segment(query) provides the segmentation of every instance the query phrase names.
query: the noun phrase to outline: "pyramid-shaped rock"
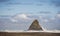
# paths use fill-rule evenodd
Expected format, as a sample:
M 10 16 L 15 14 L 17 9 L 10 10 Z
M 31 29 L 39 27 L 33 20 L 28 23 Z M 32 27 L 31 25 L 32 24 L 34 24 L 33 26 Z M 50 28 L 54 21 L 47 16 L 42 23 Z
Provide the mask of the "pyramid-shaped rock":
M 34 20 L 32 24 L 30 26 L 28 30 L 42 30 L 41 26 L 40 26 L 38 21 L 36 20 Z

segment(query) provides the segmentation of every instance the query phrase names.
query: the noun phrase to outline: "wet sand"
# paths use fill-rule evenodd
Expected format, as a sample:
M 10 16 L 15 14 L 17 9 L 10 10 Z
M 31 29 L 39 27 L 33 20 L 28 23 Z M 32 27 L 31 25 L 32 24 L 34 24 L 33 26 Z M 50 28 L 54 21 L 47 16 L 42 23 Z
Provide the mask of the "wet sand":
M 43 32 L 17 32 L 19 33 L 13 32 L 14 33 L 10 32 L 0 32 L 0 36 L 60 36 L 60 33 L 55 33 Z

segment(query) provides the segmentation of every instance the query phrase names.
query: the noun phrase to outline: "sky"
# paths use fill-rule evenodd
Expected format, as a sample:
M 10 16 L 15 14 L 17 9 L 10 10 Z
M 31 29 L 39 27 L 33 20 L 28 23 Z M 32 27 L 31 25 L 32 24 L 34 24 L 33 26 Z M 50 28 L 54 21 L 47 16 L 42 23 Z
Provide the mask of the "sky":
M 37 19 L 40 23 L 42 27 L 44 27 L 46 29 L 60 29 L 59 26 L 60 28 L 60 21 L 59 23 L 60 19 L 60 0 L 0 0 L 0 26 L 1 24 L 0 29 L 26 29 L 27 29 L 33 20 Z M 3 22 L 4 22 L 4 23 L 3 24 Z M 58 23 L 58 24 L 57 25 L 57 23 Z M 20 25 L 20 26 L 19 27 L 19 25 Z M 2 28 L 2 26 L 3 26 L 3 27 Z M 10 26 L 11 26 L 11 27 L 10 28 Z M 14 27 L 13 28 L 13 26 L 14 26 Z M 23 26 L 24 26 L 24 27 L 23 28 Z M 27 28 L 25 28 L 25 27 L 26 27 Z
M 41 12 L 45 14 L 44 12 L 55 14 L 56 12 L 60 11 L 59 8 L 60 10 L 60 3 L 59 5 L 60 1 L 60 0 L 0 0 L 0 15 L 14 15 L 19 13 L 30 14 L 41 14 Z

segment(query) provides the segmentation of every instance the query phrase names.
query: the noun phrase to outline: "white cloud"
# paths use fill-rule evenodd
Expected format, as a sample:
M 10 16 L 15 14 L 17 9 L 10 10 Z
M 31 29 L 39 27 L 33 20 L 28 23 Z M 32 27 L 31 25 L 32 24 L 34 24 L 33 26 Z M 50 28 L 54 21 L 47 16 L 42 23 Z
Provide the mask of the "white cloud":
M 56 16 L 60 18 L 60 14 L 56 14 L 58 15 Z
M 24 19 L 28 19 L 28 18 L 26 14 L 19 14 L 15 17 L 17 18 L 20 19 L 18 18 Z
M 39 16 L 40 19 L 42 19 L 42 16 Z
M 25 14 L 18 14 L 16 15 L 15 16 L 11 18 L 10 17 L 11 21 L 15 22 L 20 21 L 27 21 L 33 19 L 31 18 L 27 17 L 31 15 Z
M 17 22 L 17 20 L 13 18 L 11 18 L 9 19 L 13 22 Z
M 54 18 L 50 18 L 50 20 L 55 20 L 57 18 L 52 17 Z
M 24 22 L 28 22 L 32 21 L 36 19 L 41 19 L 42 20 L 43 19 L 42 16 L 40 16 L 36 14 L 18 14 L 14 16 L 11 18 L 12 23 L 13 22 L 20 22 L 18 21 Z
M 49 20 L 48 19 L 44 19 L 43 22 L 48 22 Z

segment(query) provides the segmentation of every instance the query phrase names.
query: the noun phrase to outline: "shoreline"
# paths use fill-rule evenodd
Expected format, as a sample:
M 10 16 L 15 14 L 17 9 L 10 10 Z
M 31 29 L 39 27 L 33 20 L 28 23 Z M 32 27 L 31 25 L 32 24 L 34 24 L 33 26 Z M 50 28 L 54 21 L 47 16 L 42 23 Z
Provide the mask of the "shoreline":
M 43 32 L 17 32 L 19 33 L 13 32 L 0 32 L 0 36 L 60 36 L 60 33 L 55 33 Z

